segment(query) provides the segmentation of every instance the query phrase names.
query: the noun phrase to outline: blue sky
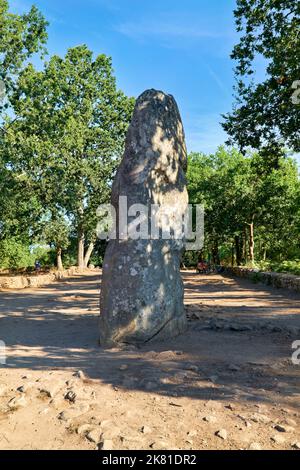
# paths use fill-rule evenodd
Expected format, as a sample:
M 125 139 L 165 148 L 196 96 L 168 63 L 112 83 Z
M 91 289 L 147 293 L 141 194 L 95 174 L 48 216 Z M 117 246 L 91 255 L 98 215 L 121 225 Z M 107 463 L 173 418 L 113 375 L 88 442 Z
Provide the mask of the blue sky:
M 147 88 L 157 88 L 173 94 L 177 101 L 181 112 L 185 128 L 188 150 L 212 152 L 227 138 L 220 125 L 221 114 L 230 111 L 232 107 L 233 63 L 229 57 L 231 50 L 237 39 L 234 24 L 233 12 L 235 0 L 47 0 L 10 0 L 11 10 L 20 13 L 26 11 L 32 3 L 38 6 L 50 23 L 48 49 L 49 53 L 63 55 L 68 47 L 85 43 L 96 53 L 104 53 L 112 56 L 113 64 L 119 87 L 127 94 L 136 97 Z

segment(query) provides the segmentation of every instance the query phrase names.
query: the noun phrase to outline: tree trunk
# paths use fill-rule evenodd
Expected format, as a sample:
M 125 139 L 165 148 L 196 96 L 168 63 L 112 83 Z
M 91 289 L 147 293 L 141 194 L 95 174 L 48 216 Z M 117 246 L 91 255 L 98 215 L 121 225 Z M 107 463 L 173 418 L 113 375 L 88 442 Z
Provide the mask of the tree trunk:
M 219 241 L 215 240 L 213 245 L 212 252 L 212 256 L 213 264 L 218 265 L 220 264 L 219 251 L 218 242 Z
M 249 258 L 251 263 L 254 263 L 254 225 L 253 220 L 249 225 Z
M 231 265 L 233 268 L 234 264 L 234 244 L 232 244 L 232 248 L 231 252 L 232 250 L 231 257 Z
M 245 225 L 243 235 L 243 259 L 245 264 L 247 264 L 247 258 L 248 260 L 247 251 L 247 230 Z
M 78 235 L 78 247 L 77 260 L 77 264 L 79 268 L 83 268 L 85 267 L 84 260 L 84 243 L 85 239 L 83 231 L 82 232 L 79 228 Z
M 90 243 L 84 257 L 84 266 L 87 267 L 88 267 L 89 261 L 94 248 L 94 242 L 90 242 Z
M 239 236 L 237 234 L 235 237 L 235 242 L 236 260 L 237 266 L 240 266 L 242 263 L 242 254 L 241 241 Z
M 57 260 L 57 268 L 60 272 L 61 271 L 63 270 L 62 255 L 62 251 L 61 247 L 58 247 L 56 252 Z

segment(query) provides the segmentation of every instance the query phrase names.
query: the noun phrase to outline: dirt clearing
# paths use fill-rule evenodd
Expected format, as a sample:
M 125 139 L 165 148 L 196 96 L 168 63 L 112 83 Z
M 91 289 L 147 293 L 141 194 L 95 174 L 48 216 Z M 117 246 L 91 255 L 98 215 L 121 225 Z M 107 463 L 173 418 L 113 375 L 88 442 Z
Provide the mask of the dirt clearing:
M 300 449 L 300 365 L 292 365 L 292 342 L 300 339 L 300 296 L 289 292 L 215 275 L 201 276 L 188 272 L 183 274 L 185 282 L 185 301 L 189 324 L 187 333 L 173 340 L 159 344 L 148 344 L 140 349 L 129 347 L 124 349 L 104 350 L 98 346 L 98 316 L 100 273 L 94 272 L 42 288 L 0 293 L 0 339 L 6 343 L 6 364 L 0 367 L 0 449 L 292 449 Z

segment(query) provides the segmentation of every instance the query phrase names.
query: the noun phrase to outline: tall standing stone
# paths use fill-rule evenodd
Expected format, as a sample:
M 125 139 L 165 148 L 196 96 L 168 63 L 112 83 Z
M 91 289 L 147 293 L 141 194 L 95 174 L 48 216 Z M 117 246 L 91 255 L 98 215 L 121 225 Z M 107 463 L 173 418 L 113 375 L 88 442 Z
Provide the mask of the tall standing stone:
M 180 261 L 184 240 L 174 239 L 121 239 L 109 240 L 104 260 L 100 307 L 100 345 L 110 347 L 119 343 L 141 344 L 154 339 L 158 340 L 176 336 L 185 330 L 186 324 L 183 301 L 184 290 L 180 272 Z M 173 207 L 178 217 L 185 213 L 188 203 L 185 174 L 187 162 L 187 155 L 183 127 L 177 105 L 172 96 L 156 90 L 147 90 L 137 100 L 131 124 L 127 133 L 125 152 L 114 181 L 112 191 L 112 204 L 115 208 L 119 221 L 119 196 L 127 196 L 128 209 L 134 204 L 155 205 Z M 172 217 L 170 223 L 171 233 L 178 221 L 172 226 Z M 149 210 L 148 223 L 152 215 Z M 129 217 L 128 222 L 133 219 Z

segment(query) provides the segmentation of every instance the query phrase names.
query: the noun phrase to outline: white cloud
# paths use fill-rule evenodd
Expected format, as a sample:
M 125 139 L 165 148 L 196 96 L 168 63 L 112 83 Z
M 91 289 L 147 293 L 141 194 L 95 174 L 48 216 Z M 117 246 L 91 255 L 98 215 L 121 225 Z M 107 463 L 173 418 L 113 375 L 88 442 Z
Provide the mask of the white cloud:
M 232 94 L 232 90 L 231 86 L 230 88 L 226 85 L 224 80 L 213 70 L 211 66 L 206 63 L 203 62 L 203 64 L 207 69 L 209 74 L 214 81 L 222 92 L 224 92 L 224 94 L 230 98 L 231 98 Z
M 159 37 L 173 37 L 190 39 L 211 38 L 219 38 L 225 35 L 216 31 L 202 29 L 201 26 L 194 27 L 191 25 L 185 25 L 176 21 L 172 22 L 166 21 L 153 21 L 149 22 L 145 21 L 138 21 L 134 22 L 126 22 L 115 26 L 115 30 L 122 34 L 135 39 L 139 39 L 156 36 Z

